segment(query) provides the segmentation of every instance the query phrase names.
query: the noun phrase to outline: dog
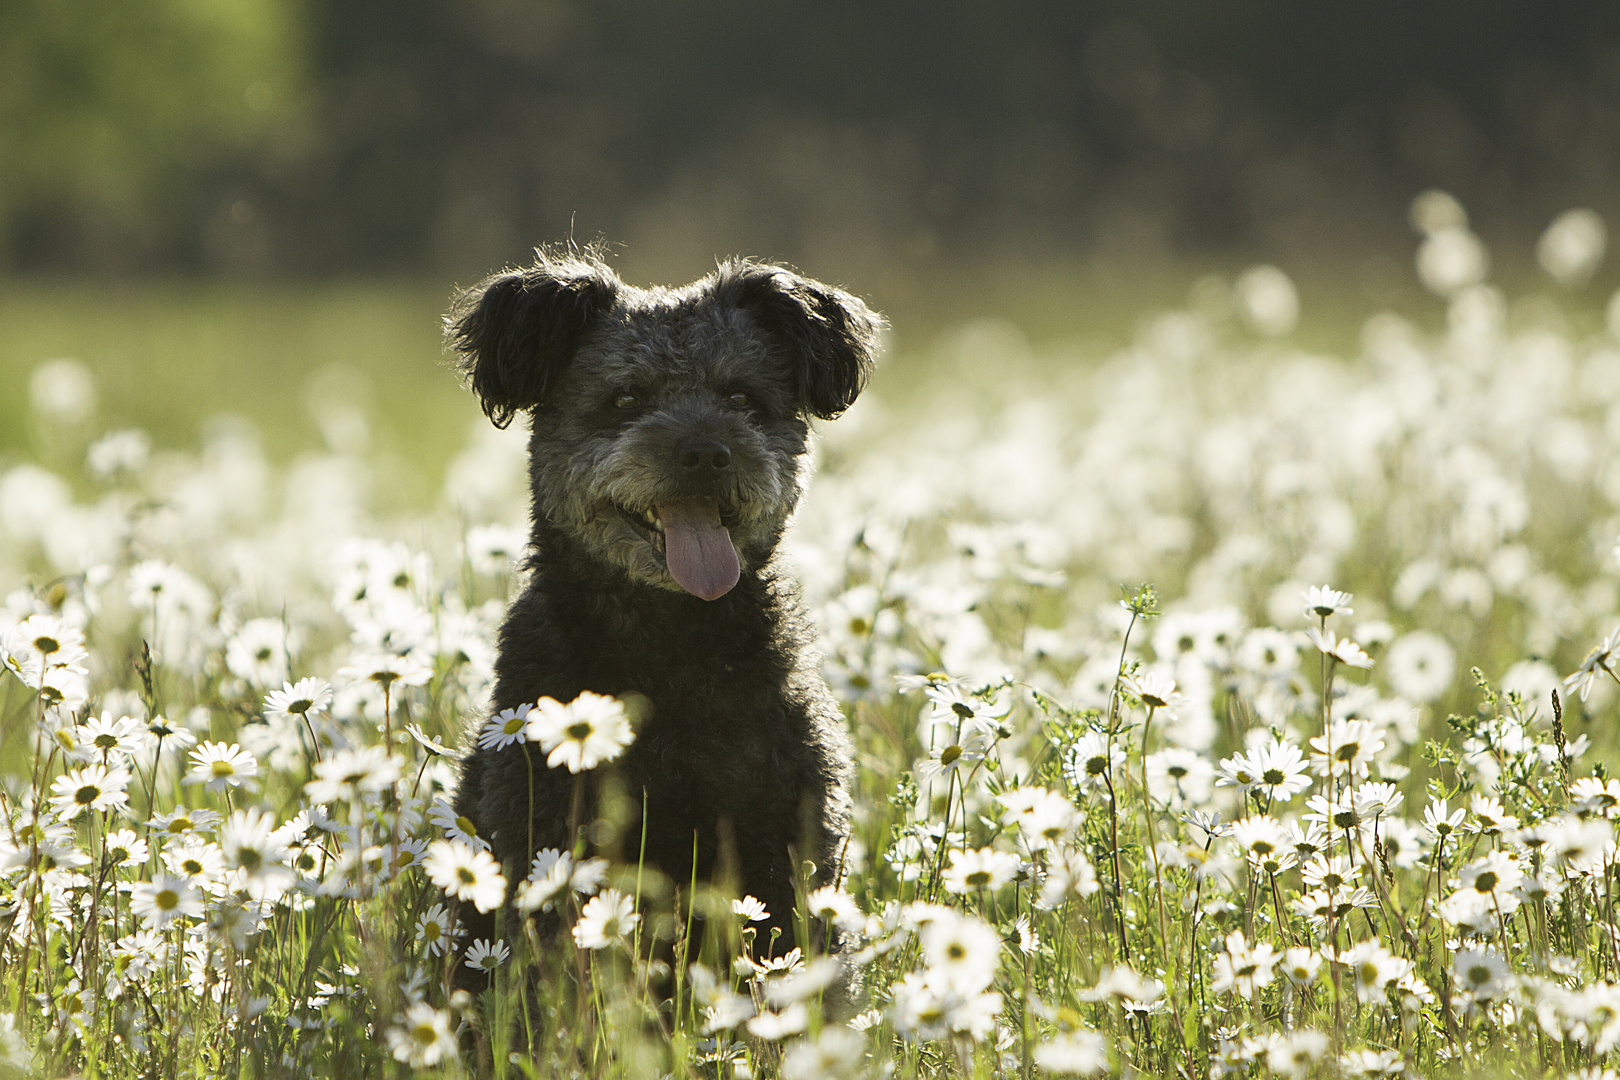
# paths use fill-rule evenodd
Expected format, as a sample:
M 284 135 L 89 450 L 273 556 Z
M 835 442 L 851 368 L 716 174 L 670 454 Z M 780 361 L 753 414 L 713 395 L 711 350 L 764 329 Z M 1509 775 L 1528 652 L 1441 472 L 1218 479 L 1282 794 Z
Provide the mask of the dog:
M 587 690 L 636 700 L 643 716 L 634 742 L 610 770 L 633 804 L 625 850 L 676 883 L 720 881 L 763 902 L 769 915 L 753 939 L 755 954 L 776 955 L 794 947 L 797 890 L 833 883 L 849 826 L 852 753 L 843 715 L 820 675 L 809 624 L 776 551 L 809 475 L 810 418 L 832 419 L 850 407 L 869 379 L 882 319 L 856 297 L 777 265 L 735 259 L 682 289 L 625 285 L 596 250 L 541 251 L 532 266 L 500 272 L 460 294 L 446 320 L 447 341 L 467 382 L 498 427 L 528 413 L 532 525 L 529 581 L 500 628 L 492 706 L 499 711 L 549 697 L 566 703 Z M 475 826 L 514 884 L 524 878 L 537 849 L 573 847 L 575 777 L 511 748 L 471 750 L 463 760 L 455 809 Z M 495 937 L 494 919 L 462 906 L 463 925 L 472 937 Z M 597 770 L 584 773 L 588 823 L 601 788 Z M 837 948 L 820 927 L 823 947 Z

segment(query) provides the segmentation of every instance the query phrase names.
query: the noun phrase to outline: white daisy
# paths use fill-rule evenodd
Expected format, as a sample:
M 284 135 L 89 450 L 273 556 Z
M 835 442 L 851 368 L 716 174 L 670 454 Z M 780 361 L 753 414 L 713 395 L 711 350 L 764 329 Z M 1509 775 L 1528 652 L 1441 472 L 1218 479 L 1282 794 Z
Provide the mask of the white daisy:
M 813 1040 L 799 1041 L 784 1053 L 780 1068 L 781 1080 L 834 1080 L 857 1075 L 865 1058 L 867 1046 L 866 1039 L 848 1027 L 827 1023 Z
M 190 757 L 193 767 L 183 782 L 190 784 L 203 784 L 208 791 L 216 793 L 240 786 L 250 791 L 256 789 L 257 762 L 253 755 L 236 744 L 227 744 L 220 742 L 203 742 L 191 750 Z
M 1099 891 L 1100 887 L 1093 865 L 1084 853 L 1075 849 L 1057 849 L 1050 853 L 1039 895 L 1036 902 L 1038 907 L 1045 910 L 1057 908 L 1071 897 L 1085 898 Z
M 108 864 L 115 866 L 137 866 L 145 863 L 149 857 L 150 849 L 145 839 L 131 829 L 119 829 L 107 833 L 104 839 L 103 848 Z
M 1350 776 L 1356 778 L 1366 777 L 1377 755 L 1385 748 L 1384 733 L 1372 721 L 1334 719 L 1326 734 L 1312 738 L 1309 743 L 1313 749 L 1313 765 L 1319 775 Z
M 983 889 L 994 891 L 1011 881 L 1018 871 L 1021 862 L 1017 856 L 986 847 L 975 850 L 951 852 L 951 864 L 943 874 L 943 884 L 951 893 L 962 894 Z
M 430 880 L 453 897 L 470 902 L 483 914 L 497 908 L 505 900 L 507 883 L 496 860 L 488 852 L 445 840 L 438 840 L 430 844 L 422 865 Z
M 497 939 L 492 942 L 487 939 L 476 939 L 467 950 L 465 956 L 465 965 L 475 970 L 491 973 L 510 958 L 510 950 L 505 941 Z
M 198 837 L 164 847 L 159 856 L 170 872 L 184 878 L 205 893 L 216 894 L 223 891 L 219 886 L 225 870 L 225 859 L 223 851 L 215 844 Z
M 486 722 L 479 736 L 478 744 L 481 749 L 498 750 L 523 741 L 527 738 L 528 717 L 534 706 L 526 703 L 513 708 L 501 710 Z
M 959 738 L 942 740 L 943 744 L 915 763 L 914 772 L 920 784 L 955 771 L 970 773 L 975 765 L 984 760 L 994 745 L 995 739 L 992 732 L 975 724 L 963 725 Z
M 1214 957 L 1211 987 L 1218 993 L 1235 993 L 1246 999 L 1252 999 L 1258 991 L 1272 982 L 1274 969 L 1281 957 L 1269 943 L 1249 944 L 1241 930 L 1234 930 L 1225 938 L 1225 951 Z
M 1352 975 L 1359 1000 L 1363 1003 L 1382 1000 L 1386 988 L 1413 970 L 1412 962 L 1396 956 L 1374 939 L 1358 943 L 1338 956 L 1338 962 L 1346 966 Z
M 634 733 L 622 702 L 615 698 L 587 691 L 566 705 L 549 698 L 541 698 L 529 716 L 529 739 L 538 743 L 547 755 L 547 766 L 554 768 L 563 765 L 576 774 L 617 758 L 634 739 Z
M 582 949 L 599 950 L 624 941 L 640 921 L 640 916 L 635 910 L 634 898 L 609 888 L 587 901 L 572 932 L 577 946 Z
M 87 750 L 94 751 L 105 762 L 113 760 L 112 755 L 118 755 L 119 759 L 139 753 L 152 741 L 145 724 L 135 718 L 125 716 L 113 721 L 110 713 L 104 713 L 99 716 L 90 718 L 79 729 L 78 736 L 81 743 Z
M 58 776 L 52 783 L 50 801 L 54 810 L 62 820 L 69 821 L 86 811 L 97 812 L 126 810 L 128 802 L 127 787 L 131 777 L 128 772 L 120 768 L 109 769 L 100 763 L 93 763 L 84 767 Z
M 1187 699 L 1177 691 L 1175 679 L 1167 672 L 1148 668 L 1124 677 L 1122 687 L 1126 693 L 1140 701 L 1147 709 L 1161 709 L 1173 714 Z
M 1110 741 L 1104 733 L 1088 732 L 1070 746 L 1064 755 L 1064 771 L 1071 784 L 1079 791 L 1089 792 L 1106 786 L 1112 773 L 1124 766 L 1127 757 L 1119 740 Z
M 414 654 L 399 655 L 387 651 L 354 656 L 350 665 L 339 669 L 338 675 L 356 682 L 369 682 L 385 689 L 390 689 L 396 684 L 407 687 L 424 685 L 433 677 L 433 669 L 416 658 Z
M 945 984 L 967 993 L 982 991 L 990 985 L 1000 960 L 1003 939 L 995 929 L 978 916 L 943 909 L 921 926 L 920 933 L 924 959 L 930 970 L 944 980 Z
M 283 689 L 270 691 L 264 698 L 263 710 L 267 718 L 300 716 L 307 718 L 326 709 L 334 698 L 331 685 L 321 678 L 305 677 L 294 683 L 284 683 Z
M 1305 756 L 1298 746 L 1286 739 L 1270 739 L 1256 747 L 1250 752 L 1248 760 L 1255 776 L 1253 789 L 1274 801 L 1286 802 L 1310 787 L 1312 782 L 1308 774 Z
M 208 834 L 216 828 L 221 820 L 221 815 L 216 811 L 206 808 L 193 808 L 179 807 L 169 813 L 154 817 L 148 824 L 152 831 L 169 836 L 182 836 L 189 833 Z
M 1106 1072 L 1109 1063 L 1107 1041 L 1101 1033 L 1084 1028 L 1059 1034 L 1035 1047 L 1033 1053 L 1035 1063 L 1042 1069 L 1051 1073 L 1086 1076 Z
M 453 945 L 461 931 L 443 904 L 435 904 L 417 920 L 415 940 L 430 955 L 438 956 L 443 955 L 447 948 Z
M 408 1008 L 401 1024 L 387 1030 L 386 1035 L 390 1048 L 395 1059 L 416 1069 L 427 1068 L 455 1055 L 459 1049 L 455 1038 L 452 1014 L 446 1010 L 440 1010 L 425 1002 L 420 1002 Z
M 1027 846 L 1032 850 L 1043 850 L 1065 840 L 1080 823 L 1081 815 L 1071 802 L 1064 795 L 1039 786 L 1024 786 L 999 795 L 996 800 L 1004 807 L 1002 822 L 1017 825 Z
M 441 830 L 445 839 L 486 851 L 490 850 L 490 845 L 476 834 L 476 825 L 468 818 L 457 814 L 454 808 L 449 804 L 436 800 L 428 811 L 429 821 Z
M 769 913 L 764 903 L 750 895 L 730 901 L 733 913 L 743 918 L 745 922 L 753 922 L 764 921 L 769 917 Z
M 233 813 L 219 831 L 219 847 L 223 854 L 226 867 L 239 872 L 240 885 L 252 899 L 274 901 L 280 898 L 297 878 L 285 861 L 289 854 L 287 848 L 276 840 L 276 819 L 270 812 L 251 808 L 244 808 Z
M 767 1041 L 776 1041 L 805 1032 L 808 1025 L 808 1010 L 806 1005 L 800 1001 L 778 1012 L 762 1011 L 747 1021 L 748 1031 L 757 1038 Z
M 996 1015 L 1000 1012 L 1002 1001 L 999 993 L 986 990 L 965 990 L 940 978 L 936 972 L 909 972 L 893 989 L 893 1004 L 890 1015 L 897 1031 L 908 1040 L 925 1041 L 944 1038 L 954 1033 L 977 1039 L 985 1038 L 994 1028 Z
M 403 769 L 400 759 L 380 744 L 342 748 L 314 766 L 315 778 L 304 785 L 305 796 L 312 802 L 319 804 L 343 800 L 352 801 L 388 789 L 400 778 Z
M 1307 630 L 1307 636 L 1322 654 L 1333 657 L 1340 662 L 1353 667 L 1365 669 L 1373 667 L 1374 661 L 1350 637 L 1337 637 L 1333 631 L 1312 627 Z
M 824 886 L 812 891 L 807 898 L 807 909 L 811 916 L 850 932 L 857 932 L 865 926 L 866 918 L 856 902 L 849 894 L 834 886 Z
M 1353 598 L 1351 594 L 1339 591 L 1326 586 L 1311 586 L 1301 594 L 1304 602 L 1306 616 L 1310 618 L 1323 619 L 1336 615 L 1348 616 L 1353 614 L 1353 609 L 1348 606 Z
M 1620 626 L 1601 641 L 1601 643 L 1589 652 L 1575 672 L 1564 679 L 1566 690 L 1577 692 L 1583 702 L 1587 700 L 1594 684 L 1606 673 L 1613 678 L 1616 653 L 1620 651 Z
M 519 910 L 526 913 L 538 910 L 551 911 L 563 897 L 571 893 L 588 896 L 596 892 L 606 875 L 608 864 L 605 859 L 591 858 L 576 862 L 572 855 L 553 848 L 546 848 L 536 853 L 527 879 L 519 885 L 514 901 Z
M 298 650 L 298 636 L 276 618 L 255 618 L 244 623 L 227 643 L 225 653 L 226 666 L 232 674 L 256 687 L 273 686 L 284 681 L 288 673 L 288 656 Z
M 159 874 L 152 882 L 138 882 L 131 888 L 130 905 L 132 913 L 138 916 L 152 929 L 162 929 L 178 918 L 197 918 L 203 914 L 203 901 L 201 895 L 185 878 Z

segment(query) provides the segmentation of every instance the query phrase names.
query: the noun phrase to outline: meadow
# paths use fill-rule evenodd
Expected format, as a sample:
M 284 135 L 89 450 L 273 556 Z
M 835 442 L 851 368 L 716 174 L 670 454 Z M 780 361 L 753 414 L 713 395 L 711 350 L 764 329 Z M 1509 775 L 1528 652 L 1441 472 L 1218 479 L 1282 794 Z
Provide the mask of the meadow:
M 1405 315 L 1373 310 L 1335 351 L 1287 276 L 1271 266 L 1197 281 L 1184 303 L 1129 312 L 1136 329 L 1104 356 L 1032 341 L 1010 321 L 977 321 L 898 348 L 870 393 L 820 434 L 818 475 L 787 541 L 858 749 L 857 821 L 834 888 L 805 892 L 800 913 L 837 923 L 855 942 L 841 962 L 802 951 L 763 965 L 735 959 L 758 910 L 748 901 L 594 857 L 634 848 L 636 824 L 609 806 L 572 849 L 501 867 L 449 808 L 458 751 L 473 738 L 520 741 L 548 768 L 607 768 L 634 726 L 617 702 L 548 702 L 486 724 L 494 633 L 524 569 L 524 432 L 491 429 L 439 369 L 432 327 L 406 318 L 436 298 L 378 291 L 364 316 L 324 293 L 279 313 L 241 292 L 189 297 L 216 328 L 299 320 L 304 335 L 130 332 L 149 302 L 113 296 L 96 320 L 76 320 L 90 291 L 41 290 L 0 340 L 8 387 L 0 452 L 0 927 L 0 1076 L 1021 1077 L 1619 1077 L 1620 979 L 1615 820 L 1620 814 L 1620 311 L 1575 292 L 1602 260 L 1602 231 L 1556 224 L 1539 251 L 1550 281 L 1515 297 L 1490 282 L 1488 255 L 1456 204 L 1435 194 L 1414 207 L 1425 299 Z M 558 940 L 469 941 L 456 924 L 459 905 L 541 912 L 569 928 Z M 496 987 L 476 999 L 451 988 L 463 963 L 493 971 Z M 831 995 L 842 962 L 861 971 L 859 1000 Z M 119 363 L 58 358 L 62 340 Z

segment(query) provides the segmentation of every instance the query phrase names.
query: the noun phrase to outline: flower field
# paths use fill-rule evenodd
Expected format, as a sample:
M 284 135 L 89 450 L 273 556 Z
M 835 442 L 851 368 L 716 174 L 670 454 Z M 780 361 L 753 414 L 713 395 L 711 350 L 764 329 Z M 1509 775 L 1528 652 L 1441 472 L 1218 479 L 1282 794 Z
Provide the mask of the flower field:
M 522 573 L 526 499 L 522 433 L 478 428 L 449 466 L 431 512 L 373 514 L 374 461 L 341 438 L 275 466 L 248 433 L 222 425 L 189 451 L 155 451 L 146 433 L 97 427 L 89 370 L 56 360 L 30 376 L 35 456 L 0 466 L 0 1077 L 676 1076 L 813 1078 L 974 1076 L 1387 1077 L 1620 1075 L 1620 937 L 1615 910 L 1620 748 L 1620 303 L 1601 326 L 1544 298 L 1508 298 L 1489 282 L 1489 257 L 1455 202 L 1431 193 L 1416 204 L 1419 275 L 1434 297 L 1427 321 L 1373 314 L 1351 356 L 1312 355 L 1289 342 L 1301 316 L 1293 283 L 1269 266 L 1198 286 L 1188 307 L 1146 320 L 1133 345 L 1094 365 L 1041 354 L 1007 326 L 980 323 L 942 339 L 917 386 L 885 380 L 821 436 L 819 472 L 787 542 L 858 749 L 856 820 L 835 887 L 805 893 L 802 912 L 837 924 L 855 943 L 843 958 L 736 959 L 759 904 L 595 858 L 599 840 L 636 830 L 610 806 L 572 851 L 543 851 L 532 866 L 499 866 L 450 809 L 457 753 L 474 740 L 531 744 L 536 767 L 604 770 L 635 735 L 635 708 L 594 695 L 487 716 L 495 631 Z M 1556 287 L 1579 287 L 1602 259 L 1603 223 L 1577 214 L 1554 222 L 1537 254 Z M 543 913 L 569 928 L 555 939 L 471 940 L 457 925 L 463 905 Z M 495 987 L 477 999 L 451 989 L 462 964 L 492 971 Z M 838 988 L 847 967 L 860 972 L 854 1001 Z

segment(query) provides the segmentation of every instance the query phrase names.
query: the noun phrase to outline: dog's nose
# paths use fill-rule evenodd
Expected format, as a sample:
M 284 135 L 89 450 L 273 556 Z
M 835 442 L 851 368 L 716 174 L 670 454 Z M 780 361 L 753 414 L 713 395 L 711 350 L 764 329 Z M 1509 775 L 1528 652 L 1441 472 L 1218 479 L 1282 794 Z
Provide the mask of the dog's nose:
M 681 446 L 678 452 L 677 459 L 681 467 L 690 473 L 703 473 L 711 470 L 716 472 L 728 469 L 731 458 L 729 448 L 724 444 L 710 438 L 696 438 L 688 441 Z

